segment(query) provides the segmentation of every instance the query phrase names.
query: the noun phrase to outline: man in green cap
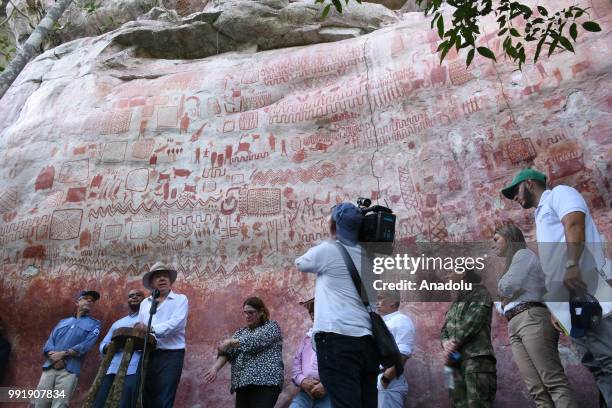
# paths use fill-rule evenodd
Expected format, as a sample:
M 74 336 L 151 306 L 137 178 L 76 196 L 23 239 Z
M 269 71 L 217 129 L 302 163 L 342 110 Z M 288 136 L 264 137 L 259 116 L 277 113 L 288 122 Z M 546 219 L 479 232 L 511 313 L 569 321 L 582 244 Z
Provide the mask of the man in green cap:
M 525 209 L 536 208 L 535 213 L 536 233 L 542 268 L 544 272 L 547 292 L 546 299 L 550 301 L 567 302 L 571 299 L 582 298 L 586 293 L 595 294 L 600 276 L 610 282 L 611 276 L 607 276 L 603 240 L 597 229 L 584 198 L 576 189 L 562 184 L 551 189 L 546 188 L 546 176 L 535 169 L 527 168 L 520 171 L 514 178 L 511 183 L 502 190 L 504 196 L 519 203 Z M 582 331 L 573 329 L 576 322 L 572 321 L 572 339 L 581 355 L 582 362 L 593 374 L 603 398 L 608 406 L 612 408 L 612 304 L 611 299 L 599 299 L 603 317 L 600 324 Z

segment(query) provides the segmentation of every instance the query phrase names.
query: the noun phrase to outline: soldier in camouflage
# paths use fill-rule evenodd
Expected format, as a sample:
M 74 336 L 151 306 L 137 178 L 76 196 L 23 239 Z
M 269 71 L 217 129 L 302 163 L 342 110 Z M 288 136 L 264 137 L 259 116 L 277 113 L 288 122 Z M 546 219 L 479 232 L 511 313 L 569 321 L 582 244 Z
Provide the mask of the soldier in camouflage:
M 472 282 L 472 290 L 460 294 L 451 306 L 445 316 L 445 320 L 441 332 L 442 345 L 445 353 L 445 364 L 453 368 L 454 387 L 451 391 L 452 404 L 453 408 L 484 408 L 492 406 L 495 396 L 497 386 L 496 371 L 496 361 L 491 341 L 492 299 L 486 288 L 480 284 L 480 278 L 474 271 L 468 271 L 462 280 Z M 458 280 L 459 276 L 452 272 L 455 276 L 450 279 Z

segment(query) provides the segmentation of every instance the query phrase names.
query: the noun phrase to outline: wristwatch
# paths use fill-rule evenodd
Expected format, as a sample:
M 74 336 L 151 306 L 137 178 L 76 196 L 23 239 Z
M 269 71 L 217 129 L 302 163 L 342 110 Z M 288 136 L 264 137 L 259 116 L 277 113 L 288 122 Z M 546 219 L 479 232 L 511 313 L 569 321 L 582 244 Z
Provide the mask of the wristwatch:
M 567 260 L 566 264 L 565 265 L 565 269 L 568 269 L 577 266 L 577 265 L 576 261 L 572 260 Z

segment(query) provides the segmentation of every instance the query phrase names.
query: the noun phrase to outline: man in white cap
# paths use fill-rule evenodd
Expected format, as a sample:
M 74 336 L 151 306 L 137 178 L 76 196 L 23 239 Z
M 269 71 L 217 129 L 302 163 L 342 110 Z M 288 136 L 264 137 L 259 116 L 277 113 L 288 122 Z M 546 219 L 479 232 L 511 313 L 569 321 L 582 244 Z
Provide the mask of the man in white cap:
M 171 288 L 177 277 L 177 272 L 172 266 L 157 262 L 143 277 L 143 286 L 152 291 L 152 295 L 141 302 L 138 318 L 139 322 L 134 327 L 146 330 L 154 295 L 159 294 L 157 311 L 152 320 L 151 332 L 157 338 L 157 347 L 150 355 L 147 367 L 143 400 L 145 407 L 164 408 L 169 408 L 173 406 L 182 371 L 185 351 L 185 329 L 188 312 L 188 300 L 185 295 L 174 293 Z

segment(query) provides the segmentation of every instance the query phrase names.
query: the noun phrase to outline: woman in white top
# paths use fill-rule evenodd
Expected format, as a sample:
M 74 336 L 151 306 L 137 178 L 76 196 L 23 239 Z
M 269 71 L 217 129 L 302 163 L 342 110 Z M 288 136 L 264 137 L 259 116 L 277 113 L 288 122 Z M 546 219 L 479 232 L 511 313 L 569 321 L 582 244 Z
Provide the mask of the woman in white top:
M 558 344 L 559 334 L 552 324 L 549 311 L 541 301 L 545 293 L 544 275 L 537 255 L 526 247 L 525 239 L 521 230 L 513 224 L 506 224 L 496 229 L 494 237 L 494 249 L 497 256 L 506 258 L 505 271 L 498 284 L 498 288 L 502 302 L 497 302 L 497 309 L 508 319 L 508 332 L 515 362 L 537 407 L 577 407 L 558 354 Z

